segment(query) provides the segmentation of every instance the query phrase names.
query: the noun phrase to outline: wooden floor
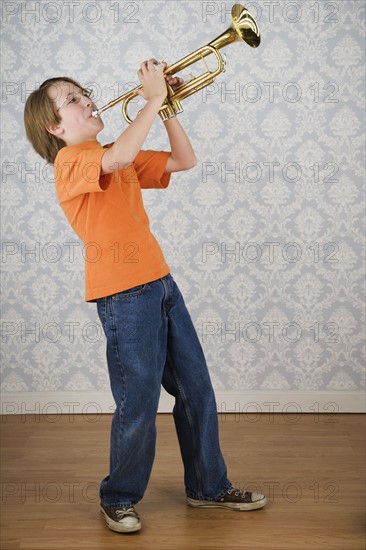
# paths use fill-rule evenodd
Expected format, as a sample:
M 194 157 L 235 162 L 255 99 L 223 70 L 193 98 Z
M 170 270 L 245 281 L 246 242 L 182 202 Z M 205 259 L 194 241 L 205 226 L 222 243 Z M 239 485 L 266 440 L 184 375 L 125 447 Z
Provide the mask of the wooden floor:
M 231 481 L 239 488 L 258 489 L 268 496 L 268 504 L 264 509 L 250 512 L 238 512 L 216 509 L 194 509 L 185 504 L 182 465 L 172 415 L 160 414 L 157 419 L 158 434 L 156 458 L 148 489 L 143 500 L 136 506 L 143 523 L 141 532 L 127 535 L 111 532 L 104 524 L 99 511 L 98 489 L 100 480 L 108 474 L 110 415 L 5 416 L 0 419 L 2 442 L 1 550 L 74 550 L 78 549 L 99 550 L 125 549 L 132 550 L 242 550 L 246 549 L 293 550 L 357 550 L 365 548 L 365 508 L 364 451 L 365 417 L 357 414 L 315 415 L 220 415 L 219 420 L 221 445 Z

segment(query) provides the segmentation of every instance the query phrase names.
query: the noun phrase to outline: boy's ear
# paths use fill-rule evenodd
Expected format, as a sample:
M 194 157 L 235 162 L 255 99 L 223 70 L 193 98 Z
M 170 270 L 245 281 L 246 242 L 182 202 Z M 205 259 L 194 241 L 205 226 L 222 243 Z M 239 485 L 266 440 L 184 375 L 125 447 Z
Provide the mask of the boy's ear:
M 54 125 L 46 127 L 46 130 L 51 134 L 56 136 L 56 137 L 61 135 L 64 133 L 64 129 L 60 126 L 56 125 Z

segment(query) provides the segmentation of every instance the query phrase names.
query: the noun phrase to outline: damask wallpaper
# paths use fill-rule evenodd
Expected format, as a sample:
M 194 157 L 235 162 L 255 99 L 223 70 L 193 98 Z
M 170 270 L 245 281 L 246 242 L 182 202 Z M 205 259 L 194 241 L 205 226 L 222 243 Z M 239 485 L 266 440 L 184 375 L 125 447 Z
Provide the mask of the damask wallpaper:
M 151 226 L 183 294 L 202 343 L 216 391 L 226 391 L 359 391 L 364 388 L 365 343 L 364 338 L 364 79 L 365 1 L 280 0 L 245 2 L 260 27 L 262 42 L 256 50 L 239 41 L 221 50 L 226 56 L 226 70 L 208 87 L 185 100 L 179 119 L 191 139 L 199 164 L 192 170 L 173 174 L 166 190 L 144 190 L 143 195 Z M 92 88 L 99 107 L 140 83 L 136 74 L 141 61 L 153 57 L 171 64 L 216 38 L 231 24 L 231 2 L 211 1 L 4 1 L 1 5 L 2 43 L 2 186 L 2 395 L 18 392 L 109 392 L 104 340 L 95 305 L 84 303 L 84 247 L 67 223 L 56 197 L 52 169 L 32 149 L 25 136 L 23 118 L 25 99 L 40 83 L 51 76 L 69 76 Z M 112 142 L 127 127 L 118 106 L 103 114 L 105 129 L 99 137 L 102 143 Z M 143 148 L 169 150 L 168 138 L 159 116 Z M 180 73 L 186 80 L 207 70 L 203 60 Z M 130 106 L 134 114 L 144 104 L 142 99 Z M 211 71 L 217 63 L 210 57 L 205 59 Z

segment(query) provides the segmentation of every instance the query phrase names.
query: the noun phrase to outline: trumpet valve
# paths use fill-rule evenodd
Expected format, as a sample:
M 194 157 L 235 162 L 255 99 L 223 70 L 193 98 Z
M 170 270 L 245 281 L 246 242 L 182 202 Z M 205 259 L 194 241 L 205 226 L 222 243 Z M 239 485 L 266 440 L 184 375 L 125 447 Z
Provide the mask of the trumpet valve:
M 159 111 L 159 115 L 163 121 L 167 120 L 184 111 L 181 105 L 181 102 L 177 100 L 170 100 L 167 98 L 165 102 L 161 107 Z

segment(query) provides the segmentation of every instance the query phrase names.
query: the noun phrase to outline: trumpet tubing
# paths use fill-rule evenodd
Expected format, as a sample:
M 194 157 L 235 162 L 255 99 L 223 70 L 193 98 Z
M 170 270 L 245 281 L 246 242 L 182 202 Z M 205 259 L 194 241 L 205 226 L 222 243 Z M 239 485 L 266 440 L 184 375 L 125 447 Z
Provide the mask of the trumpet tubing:
M 204 73 L 197 77 L 193 77 L 187 82 L 175 90 L 174 90 L 167 84 L 167 97 L 159 110 L 159 114 L 164 121 L 175 115 L 183 111 L 181 101 L 205 87 L 213 83 L 216 77 L 225 70 L 226 61 L 218 50 L 232 43 L 239 41 L 244 41 L 251 47 L 255 48 L 259 46 L 261 40 L 259 30 L 256 22 L 247 9 L 243 6 L 239 4 L 235 4 L 231 9 L 232 22 L 231 26 L 208 44 L 200 48 L 168 67 L 164 71 L 164 76 L 176 74 L 196 62 L 211 54 L 215 55 L 217 62 L 217 69 L 213 71 L 208 70 Z M 118 97 L 99 109 L 92 112 L 93 117 L 99 116 L 105 111 L 122 102 L 122 113 L 127 122 L 131 123 L 132 121 L 128 115 L 127 109 L 130 101 L 138 95 L 137 90 L 142 89 L 141 84 L 128 92 Z

